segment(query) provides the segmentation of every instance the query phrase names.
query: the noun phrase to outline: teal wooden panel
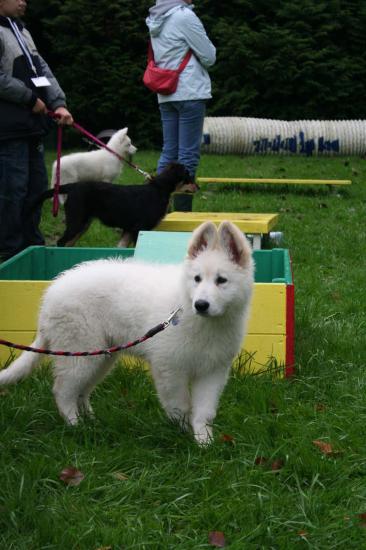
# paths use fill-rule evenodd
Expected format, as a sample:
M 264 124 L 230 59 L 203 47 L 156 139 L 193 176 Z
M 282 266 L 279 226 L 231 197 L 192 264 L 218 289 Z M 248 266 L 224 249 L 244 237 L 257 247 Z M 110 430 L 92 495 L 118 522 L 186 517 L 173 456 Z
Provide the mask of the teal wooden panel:
M 188 243 L 191 237 L 191 232 L 171 232 L 149 231 L 140 231 L 136 245 L 134 257 L 139 260 L 166 264 L 168 263 L 173 264 L 182 262 L 185 257 L 187 251 Z
M 134 257 L 139 260 L 164 264 L 174 264 L 182 262 L 186 255 L 188 245 L 192 232 L 141 231 L 137 240 Z M 289 251 L 285 249 L 273 249 L 271 250 L 255 250 L 253 254 L 255 262 L 255 282 L 274 282 L 291 284 L 292 280 Z

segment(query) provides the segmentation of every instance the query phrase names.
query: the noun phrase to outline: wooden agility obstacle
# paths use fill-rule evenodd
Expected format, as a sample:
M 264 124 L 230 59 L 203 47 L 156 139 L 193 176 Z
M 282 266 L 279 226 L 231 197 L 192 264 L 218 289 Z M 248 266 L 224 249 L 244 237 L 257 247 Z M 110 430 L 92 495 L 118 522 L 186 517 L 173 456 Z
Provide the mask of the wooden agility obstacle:
M 223 221 L 228 220 L 236 224 L 238 228 L 245 233 L 252 235 L 253 245 L 254 249 L 261 249 L 262 236 L 267 236 L 272 230 L 278 222 L 279 215 L 275 213 L 244 213 L 222 212 L 185 212 L 175 211 L 166 215 L 156 228 L 157 231 L 184 232 L 192 231 L 202 223 L 208 220 L 212 221 L 217 225 Z
M 191 233 L 187 232 L 141 231 L 139 235 L 136 249 L 110 248 L 64 248 L 36 246 L 28 248 L 0 266 L 0 338 L 14 342 L 29 345 L 34 339 L 37 326 L 37 316 L 44 291 L 56 275 L 80 262 L 102 258 L 125 258 L 133 256 L 140 260 L 164 264 L 179 263 L 184 259 Z M 260 372 L 273 365 L 283 366 L 284 374 L 289 376 L 293 373 L 294 357 L 294 286 L 290 257 L 286 248 L 272 250 L 257 250 L 253 252 L 256 267 L 255 274 L 254 292 L 247 334 L 243 343 L 242 356 L 236 366 L 245 368 L 247 372 Z M 0 368 L 5 365 L 11 354 L 8 348 L 0 345 Z M 20 351 L 14 351 L 14 356 L 18 356 Z
M 198 177 L 197 180 L 198 184 L 208 184 L 213 183 L 224 184 L 228 183 L 243 184 L 255 184 L 262 183 L 267 184 L 292 185 L 296 184 L 303 185 L 327 185 L 331 186 L 336 185 L 351 185 L 352 181 L 350 180 L 317 179 L 291 179 L 257 178 L 242 178 L 216 177 L 218 178 L 210 177 Z

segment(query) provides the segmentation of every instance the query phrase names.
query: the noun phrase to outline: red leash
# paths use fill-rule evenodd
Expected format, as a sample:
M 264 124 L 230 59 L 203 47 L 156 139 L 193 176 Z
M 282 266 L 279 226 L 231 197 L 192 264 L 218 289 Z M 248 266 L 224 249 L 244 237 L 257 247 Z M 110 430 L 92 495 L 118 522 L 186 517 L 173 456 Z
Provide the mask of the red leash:
M 58 213 L 59 207 L 59 199 L 60 177 L 60 164 L 62 145 L 62 127 L 58 125 L 57 136 L 57 148 L 56 171 L 56 179 L 54 187 L 53 203 L 52 208 L 52 212 L 54 217 L 56 217 Z
M 81 352 L 59 351 L 50 350 L 39 348 L 35 348 L 28 346 L 13 343 L 6 340 L 0 339 L 0 344 L 10 348 L 42 354 L 58 356 L 75 357 L 95 356 L 102 355 L 109 355 L 116 352 L 130 348 L 139 344 L 154 336 L 165 329 L 171 324 L 176 325 L 178 321 L 177 319 L 178 315 L 182 310 L 181 306 L 172 312 L 166 321 L 160 323 L 151 329 L 143 336 L 135 340 L 119 346 L 114 346 L 110 348 L 98 350 Z
M 102 141 L 77 123 L 73 121 L 72 126 L 100 146 L 115 156 L 121 161 L 127 164 L 141 174 L 147 179 L 152 179 L 151 175 L 147 172 L 143 170 L 133 163 L 129 161 L 110 148 Z M 58 199 L 60 183 L 60 162 L 62 146 L 62 127 L 58 126 L 57 145 L 57 154 L 56 175 L 56 179 L 54 188 L 53 205 L 53 215 L 57 217 L 59 206 L 59 197 Z M 60 117 L 57 114 L 48 110 L 48 114 L 51 118 L 56 119 Z

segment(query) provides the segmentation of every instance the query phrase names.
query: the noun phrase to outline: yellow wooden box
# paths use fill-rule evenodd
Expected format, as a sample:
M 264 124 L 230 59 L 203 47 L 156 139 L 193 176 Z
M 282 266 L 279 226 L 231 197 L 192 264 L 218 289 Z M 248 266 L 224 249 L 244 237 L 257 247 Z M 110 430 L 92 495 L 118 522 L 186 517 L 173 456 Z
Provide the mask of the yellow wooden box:
M 282 248 L 273 250 L 260 250 L 254 252 L 257 269 L 253 300 L 247 335 L 243 344 L 243 354 L 240 360 L 241 367 L 251 371 L 261 371 L 274 364 L 284 366 L 287 375 L 291 374 L 294 362 L 293 349 L 293 297 L 294 291 L 288 252 Z M 36 330 L 38 313 L 41 297 L 50 280 L 59 272 L 85 260 L 115 256 L 131 256 L 135 251 L 122 249 L 67 249 L 40 247 L 31 247 L 22 253 L 0 266 L 0 339 L 27 345 L 33 341 Z M 135 257 L 149 259 L 160 251 L 161 262 L 167 261 L 166 255 L 161 252 L 171 249 L 170 262 L 180 261 L 182 253 L 186 249 L 187 233 L 178 233 L 141 232 L 139 237 L 140 245 L 136 247 Z M 0 366 L 4 365 L 12 355 L 19 353 L 0 344 Z M 160 238 L 153 238 L 153 234 L 164 236 L 165 246 Z M 150 244 L 155 242 L 155 247 Z

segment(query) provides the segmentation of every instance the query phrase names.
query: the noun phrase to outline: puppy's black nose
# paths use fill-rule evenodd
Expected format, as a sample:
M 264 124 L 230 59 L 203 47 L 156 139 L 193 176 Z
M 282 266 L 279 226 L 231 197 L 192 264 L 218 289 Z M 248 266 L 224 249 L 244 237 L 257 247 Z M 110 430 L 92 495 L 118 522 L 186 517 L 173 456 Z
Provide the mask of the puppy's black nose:
M 205 313 L 208 311 L 210 303 L 205 300 L 197 300 L 194 305 L 198 313 Z

